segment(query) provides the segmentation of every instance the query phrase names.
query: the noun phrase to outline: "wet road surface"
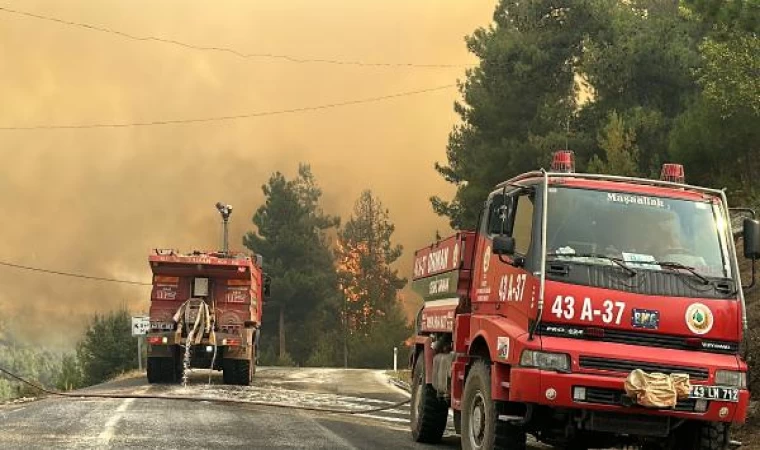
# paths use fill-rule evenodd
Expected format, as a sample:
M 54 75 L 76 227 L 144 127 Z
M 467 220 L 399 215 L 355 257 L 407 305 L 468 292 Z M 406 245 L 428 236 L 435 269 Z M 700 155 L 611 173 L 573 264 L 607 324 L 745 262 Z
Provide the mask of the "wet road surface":
M 187 388 L 177 385 L 149 385 L 144 376 L 100 385 L 86 391 L 230 398 L 286 404 L 286 409 L 250 405 L 151 399 L 87 399 L 49 398 L 22 404 L 0 405 L 0 449 L 92 448 L 179 449 L 195 448 L 314 449 L 379 449 L 460 448 L 459 438 L 450 429 L 439 446 L 415 445 L 408 430 L 408 404 L 390 410 L 350 416 L 302 411 L 295 406 L 339 408 L 353 410 L 391 405 L 409 398 L 404 392 L 388 383 L 381 372 L 362 370 L 260 368 L 251 387 L 223 386 L 219 374 L 212 374 L 212 385 L 208 384 L 208 371 L 195 371 Z

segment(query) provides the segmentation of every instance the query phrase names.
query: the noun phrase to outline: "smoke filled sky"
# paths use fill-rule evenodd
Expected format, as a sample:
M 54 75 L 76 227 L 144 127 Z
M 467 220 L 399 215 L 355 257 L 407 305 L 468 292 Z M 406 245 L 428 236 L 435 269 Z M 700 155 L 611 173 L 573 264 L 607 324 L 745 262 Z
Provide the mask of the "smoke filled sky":
M 332 109 L 221 122 L 111 129 L 0 131 L 0 206 L 0 260 L 92 275 L 150 281 L 146 257 L 151 248 L 207 249 L 219 246 L 219 217 L 213 206 L 219 200 L 234 205 L 231 232 L 232 246 L 240 248 L 242 235 L 252 227 L 250 218 L 262 201 L 261 186 L 275 170 L 293 177 L 300 161 L 310 163 L 324 194 L 325 211 L 346 218 L 362 189 L 370 188 L 382 199 L 398 229 L 394 238 L 406 248 L 398 269 L 408 276 L 413 250 L 428 243 L 437 230 L 448 232 L 447 222 L 433 214 L 427 197 L 434 194 L 450 197 L 453 190 L 432 168 L 436 161 L 444 162 L 447 136 L 457 119 L 452 107 L 459 94 L 451 88 L 428 93 Z M 317 63 L 302 64 L 262 57 L 243 59 L 224 53 L 189 49 L 154 41 L 139 41 L 0 11 L 0 127 L 128 122 L 234 115 L 328 104 L 454 84 L 464 76 L 464 68 L 374 67 Z M 94 24 L 139 36 L 157 36 L 203 46 L 230 47 L 244 52 L 282 54 L 302 58 L 425 64 L 471 64 L 477 61 L 466 51 L 464 36 L 489 23 L 495 0 L 274 0 L 211 2 L 206 1 L 0 0 L 0 6 L 70 21 Z M 0 267 L 0 318 L 19 335 L 61 347 L 72 344 L 88 315 L 124 305 L 136 313 L 147 310 L 148 288 L 73 279 Z

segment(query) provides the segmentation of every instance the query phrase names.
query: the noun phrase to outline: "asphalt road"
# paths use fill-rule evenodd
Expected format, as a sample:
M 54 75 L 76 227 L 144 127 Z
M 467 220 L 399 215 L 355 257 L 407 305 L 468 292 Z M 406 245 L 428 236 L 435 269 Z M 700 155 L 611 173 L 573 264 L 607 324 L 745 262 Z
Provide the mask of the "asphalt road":
M 99 448 L 164 449 L 210 448 L 299 449 L 381 449 L 460 448 L 459 438 L 450 429 L 440 446 L 426 446 L 413 443 L 408 430 L 408 405 L 386 411 L 352 416 L 301 411 L 296 406 L 341 408 L 354 410 L 389 405 L 407 398 L 406 394 L 390 385 L 380 372 L 360 370 L 259 368 L 253 387 L 222 386 L 219 374 L 212 375 L 212 384 L 208 385 L 208 372 L 195 371 L 188 386 L 149 385 L 144 377 L 123 380 L 98 386 L 87 391 L 214 397 L 273 402 L 288 405 L 285 409 L 248 405 L 154 399 L 91 399 L 49 398 L 22 404 L 0 405 L 0 449 Z

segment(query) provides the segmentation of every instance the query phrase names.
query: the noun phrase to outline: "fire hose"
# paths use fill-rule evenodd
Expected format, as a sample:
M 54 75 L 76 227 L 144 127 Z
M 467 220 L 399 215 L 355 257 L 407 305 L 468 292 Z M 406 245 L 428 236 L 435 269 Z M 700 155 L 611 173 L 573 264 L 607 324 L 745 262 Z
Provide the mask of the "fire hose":
M 211 397 L 192 397 L 169 395 L 131 394 L 100 392 L 61 392 L 45 388 L 23 378 L 1 367 L 0 371 L 7 376 L 47 394 L 61 397 L 79 399 L 93 398 L 110 399 L 144 399 L 173 400 L 246 405 L 279 408 L 295 409 L 316 412 L 353 415 L 385 411 L 409 404 L 411 400 L 406 400 L 380 407 L 357 410 L 323 407 L 317 407 L 253 400 L 230 399 Z
M 204 334 L 208 334 L 214 350 L 210 369 L 213 369 L 216 360 L 218 348 L 214 325 L 215 319 L 213 314 L 214 308 L 209 306 L 206 302 L 200 299 L 189 299 L 182 304 L 173 317 L 174 322 L 177 323 L 177 329 L 181 332 L 185 326 L 186 321 L 189 326 L 192 321 L 192 328 L 189 327 L 183 359 L 183 367 L 182 382 L 183 386 L 187 386 L 188 374 L 190 368 L 191 350 L 193 344 L 198 345 L 202 340 Z M 194 320 L 191 316 L 190 312 L 195 307 L 197 310 Z M 209 384 L 212 378 L 209 374 Z

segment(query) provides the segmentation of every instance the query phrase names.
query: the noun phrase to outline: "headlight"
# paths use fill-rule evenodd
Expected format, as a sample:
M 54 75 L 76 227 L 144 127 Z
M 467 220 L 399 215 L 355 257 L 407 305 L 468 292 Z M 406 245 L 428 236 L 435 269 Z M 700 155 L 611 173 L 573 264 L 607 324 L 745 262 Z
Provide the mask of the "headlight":
M 569 355 L 560 353 L 553 353 L 529 350 L 524 350 L 521 356 L 520 365 L 524 367 L 532 367 L 547 370 L 551 370 L 561 372 L 570 372 L 570 359 Z
M 715 373 L 715 384 L 720 386 L 724 386 L 737 387 L 742 389 L 746 389 L 746 373 L 737 371 L 725 370 L 717 370 Z

